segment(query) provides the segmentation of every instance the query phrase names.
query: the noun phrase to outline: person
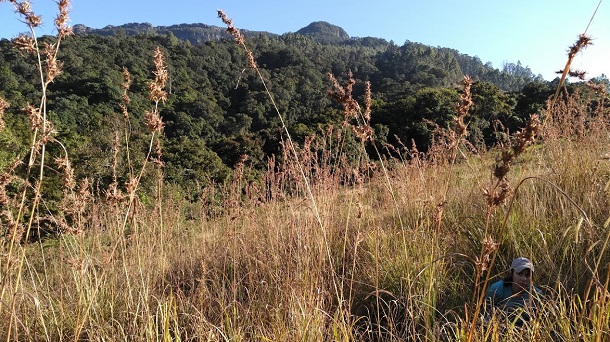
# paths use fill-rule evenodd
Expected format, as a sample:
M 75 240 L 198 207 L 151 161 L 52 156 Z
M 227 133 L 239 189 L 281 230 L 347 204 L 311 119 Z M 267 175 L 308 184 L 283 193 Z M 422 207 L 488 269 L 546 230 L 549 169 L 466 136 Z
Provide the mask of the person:
M 533 285 L 532 280 L 534 269 L 533 263 L 527 258 L 523 257 L 518 257 L 512 261 L 510 273 L 507 277 L 492 284 L 485 293 L 485 301 L 487 312 L 487 319 L 489 314 L 495 310 L 500 310 L 507 314 L 511 322 L 514 322 L 516 326 L 522 326 L 523 323 L 530 320 L 530 315 L 535 311 L 536 305 L 544 293 L 537 287 Z

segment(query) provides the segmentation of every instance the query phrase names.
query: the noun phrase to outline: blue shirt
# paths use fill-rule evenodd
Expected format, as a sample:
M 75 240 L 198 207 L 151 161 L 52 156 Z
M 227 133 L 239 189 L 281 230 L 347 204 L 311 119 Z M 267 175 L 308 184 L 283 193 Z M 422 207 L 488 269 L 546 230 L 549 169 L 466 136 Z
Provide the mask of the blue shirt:
M 488 308 L 497 308 L 501 309 L 510 315 L 516 314 L 520 316 L 516 320 L 516 325 L 522 325 L 524 321 L 530 320 L 527 312 L 524 312 L 525 309 L 535 307 L 535 302 L 539 300 L 543 293 L 539 288 L 533 286 L 534 291 L 532 292 L 530 288 L 514 294 L 510 283 L 507 283 L 503 280 L 499 280 L 490 286 L 485 295 L 485 303 Z

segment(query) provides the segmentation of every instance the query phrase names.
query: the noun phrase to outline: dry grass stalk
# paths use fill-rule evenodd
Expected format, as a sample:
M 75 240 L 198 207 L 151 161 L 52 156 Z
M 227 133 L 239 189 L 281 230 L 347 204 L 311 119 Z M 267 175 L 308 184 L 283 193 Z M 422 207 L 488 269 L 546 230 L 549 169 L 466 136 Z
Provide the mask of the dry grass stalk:
M 24 51 L 30 54 L 34 55 L 37 53 L 36 40 L 32 37 L 28 35 L 20 34 L 20 35 L 12 40 L 12 41 L 16 48 L 22 51 Z
M 155 76 L 155 80 L 149 83 L 149 99 L 154 102 L 154 107 L 145 113 L 145 122 L 148 128 L 154 133 L 160 132 L 164 126 L 164 124 L 159 114 L 158 107 L 159 102 L 165 102 L 167 99 L 167 94 L 164 88 L 167 81 L 168 75 L 164 60 L 164 56 L 159 47 L 157 47 L 154 53 L 154 61 L 155 71 L 153 72 Z M 126 75 L 125 84 L 128 84 L 128 79 Z
M 506 176 L 510 170 L 512 161 L 519 155 L 525 151 L 526 147 L 532 144 L 539 133 L 541 129 L 541 123 L 537 114 L 533 114 L 523 129 L 513 135 L 510 146 L 502 148 L 502 156 L 497 160 L 493 170 L 493 175 L 496 181 L 492 187 L 483 191 L 486 200 L 487 208 L 486 212 L 485 233 L 486 236 L 482 243 L 480 254 L 476 259 L 475 266 L 475 290 L 473 293 L 473 302 L 476 303 L 473 315 L 470 318 L 468 336 L 468 341 L 471 341 L 475 332 L 479 313 L 482 308 L 486 289 L 491 275 L 491 270 L 496 258 L 506 225 L 504 224 L 496 236 L 496 241 L 493 236 L 489 236 L 489 227 L 493 212 L 499 205 L 504 204 L 509 197 L 513 192 L 512 187 Z
M 476 258 L 475 266 L 478 273 L 483 274 L 481 273 L 489 269 L 492 255 L 498 250 L 499 244 L 495 242 L 493 238 L 489 236 L 484 238 L 482 245 L 482 251 L 480 256 Z
M 9 206 L 10 202 L 10 198 L 6 190 L 6 186 L 12 182 L 15 178 L 15 171 L 22 163 L 20 159 L 16 159 L 8 168 L 7 170 L 3 172 L 0 176 L 0 208 L 6 210 Z
M 218 10 L 218 16 L 227 27 L 227 32 L 234 37 L 237 45 L 242 47 L 247 55 L 248 67 L 253 69 L 257 74 L 276 112 L 281 123 L 282 128 L 286 134 L 293 159 L 297 165 L 301 178 L 305 184 L 305 188 L 311 200 L 316 221 L 322 233 L 323 240 L 320 245 L 320 260 L 325 259 L 321 256 L 325 255 L 327 259 L 323 262 L 328 262 L 331 266 L 332 273 L 331 276 L 334 292 L 337 301 L 341 301 L 340 292 L 333 266 L 334 262 L 332 257 L 328 239 L 328 228 L 323 224 L 319 209 L 309 182 L 302 165 L 298 162 L 299 158 L 293 141 L 283 117 L 280 112 L 275 100 L 268 87 L 265 80 L 255 62 L 252 52 L 246 45 L 243 36 L 239 30 L 234 26 L 232 21 L 222 10 Z
M 161 50 L 158 46 L 154 52 L 153 60 L 155 68 L 155 70 L 153 73 L 155 76 L 155 80 L 149 83 L 149 99 L 157 104 L 159 101 L 164 102 L 167 100 L 167 94 L 164 89 L 168 78 L 168 74 L 167 69 L 165 65 L 164 56 Z M 126 76 L 124 69 L 125 81 L 125 86 L 129 87 L 129 80 L 128 73 Z
M 123 102 L 121 105 L 122 112 L 127 118 L 128 116 L 127 107 L 125 107 L 131 103 L 131 99 L 129 96 L 128 91 L 130 86 L 132 82 L 131 75 L 129 71 L 126 67 L 123 67 L 123 83 L 120 84 L 121 89 L 123 89 L 123 91 L 122 98 Z
M 561 78 L 554 95 L 550 107 L 550 113 L 552 114 L 553 109 L 558 99 L 559 94 L 560 90 L 563 85 L 566 78 L 570 73 L 570 67 L 573 60 L 576 55 L 582 50 L 588 46 L 592 44 L 592 39 L 584 33 L 580 34 L 576 42 L 572 45 L 568 51 L 568 59 L 563 70 L 557 73 L 561 73 Z M 578 77 L 584 77 L 585 72 L 579 71 L 574 74 Z M 547 119 L 545 118 L 545 124 Z
M 0 132 L 5 128 L 4 115 L 6 109 L 10 107 L 10 103 L 4 99 L 5 98 L 0 97 Z
M 305 172 L 302 166 L 298 163 L 299 157 L 291 135 L 275 101 L 275 100 L 266 83 L 264 78 L 255 62 L 252 51 L 245 45 L 245 39 L 239 30 L 233 25 L 233 21 L 221 10 L 217 10 L 218 16 L 227 27 L 227 32 L 234 37 L 236 44 L 242 48 L 246 54 L 248 63 L 248 67 L 253 69 L 257 74 L 280 120 L 282 128 L 285 133 L 288 140 L 288 146 L 292 156 L 296 162 L 297 167 L 302 179 L 305 183 L 305 187 L 312 201 L 314 212 L 321 229 L 325 232 L 325 228 L 320 217 L 320 214 Z M 291 159 L 283 159 L 287 161 Z
M 58 37 L 61 38 L 71 35 L 73 33 L 72 28 L 67 24 L 69 20 L 68 14 L 70 10 L 70 0 L 60 0 L 57 2 L 59 9 L 59 13 L 54 22 L 56 28 L 58 32 Z
M 112 150 L 112 182 L 104 192 L 106 202 L 116 206 L 124 201 L 126 197 L 122 193 L 118 186 L 117 175 L 117 169 L 119 160 L 118 156 L 120 151 L 120 141 L 118 132 L 115 132 L 113 141 Z
M 78 191 L 74 192 L 77 184 L 74 175 L 74 171 L 70 161 L 66 155 L 55 160 L 58 167 L 62 172 L 63 194 L 60 205 L 61 211 L 61 215 L 59 218 L 61 230 L 62 233 L 79 233 L 83 231 L 82 226 L 82 216 L 90 202 L 89 181 L 86 177 L 80 184 Z M 67 217 L 70 221 L 66 221 Z
M 46 81 L 45 79 L 46 84 L 52 83 L 57 75 L 59 75 L 63 66 L 63 63 L 57 60 L 56 55 L 57 57 L 57 45 L 45 43 L 44 53 L 46 57 L 46 69 L 45 67 L 46 75 Z
M 245 39 L 240 30 L 235 27 L 232 20 L 221 10 L 217 10 L 218 16 L 221 20 L 227 27 L 227 31 L 235 40 L 236 44 L 244 48 L 247 58 L 248 63 L 248 67 L 254 69 L 258 69 L 252 52 L 245 44 Z
M 467 116 L 473 103 L 472 99 L 471 88 L 473 82 L 469 75 L 465 75 L 462 81 L 463 87 L 462 92 L 460 96 L 460 102 L 458 103 L 457 112 L 458 115 L 454 118 L 454 124 L 455 122 L 454 130 L 459 137 L 464 137 L 468 136 L 467 126 L 464 122 L 465 117 Z
M 427 120 L 425 122 L 434 127 L 432 134 L 432 143 L 425 157 L 433 163 L 444 163 L 448 162 L 451 165 L 456 162 L 459 150 L 461 145 L 465 145 L 472 151 L 477 150 L 466 140 L 469 134 L 467 125 L 464 120 L 468 114 L 473 103 L 472 99 L 471 88 L 473 81 L 467 74 L 462 80 L 462 91 L 460 95 L 460 99 L 457 105 L 456 114 L 453 118 L 453 127 L 448 129 L 444 129 L 434 122 Z
M 28 25 L 29 26 L 33 28 L 38 27 L 42 22 L 41 17 L 40 15 L 36 15 L 31 9 L 30 2 L 28 1 L 21 1 L 17 6 L 17 10 L 23 17 L 24 15 L 25 20 Z
M 154 154 L 151 155 L 151 161 L 156 165 L 162 168 L 165 164 L 162 159 L 163 155 L 162 143 L 160 139 L 155 140 L 155 145 Z
M 53 136 L 55 133 L 53 126 L 46 118 L 46 87 L 61 70 L 61 64 L 56 60 L 57 48 L 59 45 L 59 38 L 56 45 L 47 45 L 43 52 L 39 50 L 38 43 L 35 37 L 35 28 L 42 23 L 41 16 L 35 14 L 32 9 L 30 1 L 10 1 L 18 14 L 24 18 L 24 22 L 29 28 L 32 35 L 20 35 L 13 40 L 16 47 L 21 50 L 35 55 L 38 59 L 38 70 L 40 74 L 42 93 L 40 108 L 29 105 L 24 109 L 30 120 L 31 126 L 34 133 L 32 139 L 32 146 L 28 165 L 27 174 L 29 175 L 32 168 L 38 156 L 40 156 L 40 169 L 39 178 L 35 186 L 35 193 L 32 195 L 33 199 L 29 204 L 27 195 L 30 188 L 26 186 L 22 187 L 23 191 L 21 198 L 21 202 L 17 205 L 15 223 L 16 226 L 21 226 L 20 222 L 23 218 L 23 213 L 27 210 L 25 206 L 30 205 L 30 222 L 27 228 L 28 234 L 41 196 L 41 189 L 44 167 L 44 163 L 45 145 L 50 141 L 54 140 Z M 43 66 L 41 53 L 46 57 L 46 67 Z M 63 18 L 67 19 L 67 11 L 64 11 Z M 16 241 L 14 234 L 12 240 Z M 9 255 L 13 252 L 11 248 Z M 64 2 L 65 7 L 68 2 Z M 21 264 L 23 266 L 23 256 Z M 27 183 L 26 179 L 23 183 Z M 3 286 L 3 294 L 5 289 Z
M 333 74 L 329 73 L 326 75 L 333 85 L 334 89 L 328 90 L 328 95 L 342 105 L 343 108 L 344 124 L 348 124 L 353 119 L 357 119 L 360 111 L 360 105 L 352 96 L 353 87 L 356 82 L 353 77 L 351 70 L 348 73 L 348 78 L 345 82 L 344 86 L 340 85 L 340 84 Z
M 526 147 L 532 144 L 535 140 L 536 136 L 540 133 L 541 128 L 541 124 L 538 114 L 533 114 L 528 121 L 525 127 L 521 131 L 514 133 L 510 146 L 505 146 L 502 150 L 501 157 L 497 159 L 493 171 L 493 175 L 496 180 L 495 184 L 490 188 L 484 190 L 484 194 L 487 200 L 488 211 L 504 203 L 510 195 L 512 188 L 507 178 L 507 175 L 511 168 L 512 163 L 516 157 L 525 151 Z
M 328 79 L 332 82 L 333 88 L 328 91 L 328 95 L 340 104 L 343 108 L 344 126 L 350 126 L 357 138 L 363 143 L 373 138 L 374 132 L 370 125 L 371 111 L 371 89 L 370 82 L 365 82 L 365 110 L 362 111 L 360 104 L 354 99 L 352 93 L 355 82 L 351 69 L 348 73 L 347 78 L 343 87 L 331 73 L 327 74 Z M 355 120 L 355 124 L 351 123 Z
M 72 167 L 71 163 L 67 156 L 63 156 L 65 157 L 60 157 L 55 159 L 55 163 L 62 172 L 63 177 L 62 178 L 63 185 L 65 189 L 69 191 L 73 191 L 76 185 L 76 182 L 74 178 L 74 171 Z
M 161 147 L 157 134 L 161 134 L 164 124 L 159 112 L 159 102 L 165 102 L 167 99 L 167 94 L 164 89 L 168 76 L 167 69 L 165 65 L 165 57 L 158 46 L 153 53 L 153 62 L 155 69 L 153 72 L 155 79 L 149 83 L 149 98 L 152 102 L 152 108 L 144 113 L 144 122 L 151 132 L 151 136 L 147 154 L 138 174 L 136 175 L 131 174 L 125 184 L 127 195 L 123 195 L 119 188 L 115 177 L 106 192 L 106 200 L 112 203 L 117 204 L 122 202 L 128 198 L 128 205 L 126 210 L 122 228 L 124 230 L 130 218 L 133 222 L 139 202 L 136 193 L 138 189 L 143 175 L 146 169 L 148 162 L 152 162 L 158 165 L 162 165 L 161 158 L 162 154 Z M 125 120 L 129 123 L 129 116 L 127 110 L 127 106 L 129 98 L 127 92 L 131 79 L 128 71 L 124 67 L 123 72 L 124 80 L 121 86 L 124 89 L 122 109 Z M 113 163 L 114 167 L 117 157 L 119 148 L 118 137 L 116 133 L 113 148 L 114 159 Z M 153 158 L 153 147 L 155 147 L 156 156 Z M 129 137 L 126 136 L 127 144 Z M 129 150 L 127 154 L 129 159 Z
M 31 31 L 31 35 L 20 35 L 13 41 L 17 48 L 24 50 L 37 56 L 38 60 L 38 67 L 40 75 L 42 92 L 41 103 L 40 107 L 35 107 L 31 105 L 26 106 L 24 110 L 30 119 L 31 127 L 34 133 L 32 139 L 32 148 L 28 166 L 28 175 L 38 155 L 40 156 L 40 170 L 38 184 L 42 184 L 42 179 L 44 171 L 45 149 L 46 144 L 52 141 L 55 141 L 54 136 L 56 132 L 52 123 L 48 120 L 46 110 L 46 96 L 47 86 L 54 81 L 55 77 L 61 73 L 62 63 L 56 59 L 61 39 L 71 33 L 71 29 L 67 26 L 69 6 L 69 1 L 62 0 L 58 3 L 60 12 L 56 21 L 58 32 L 57 42 L 53 44 L 46 43 L 41 52 L 35 34 L 35 28 L 41 24 L 41 17 L 32 12 L 30 1 L 11 1 L 17 12 L 26 19 L 23 21 L 27 24 Z M 25 206 L 25 201 L 27 189 L 25 189 L 21 206 Z M 34 197 L 39 198 L 41 189 L 37 188 Z M 37 201 L 34 201 L 32 212 L 36 206 Z M 43 64 L 43 55 L 44 57 L 44 67 Z

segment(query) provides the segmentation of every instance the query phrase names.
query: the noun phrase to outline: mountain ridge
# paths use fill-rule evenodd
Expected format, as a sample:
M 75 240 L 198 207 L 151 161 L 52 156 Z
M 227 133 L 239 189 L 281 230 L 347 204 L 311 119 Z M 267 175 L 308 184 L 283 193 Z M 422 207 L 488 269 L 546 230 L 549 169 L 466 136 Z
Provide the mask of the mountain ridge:
M 109 36 L 119 34 L 124 34 L 128 36 L 135 36 L 141 34 L 152 34 L 167 35 L 171 33 L 178 39 L 188 41 L 192 44 L 200 44 L 211 41 L 231 38 L 224 27 L 199 23 L 186 24 L 186 23 L 167 26 L 154 26 L 149 23 L 128 23 L 117 26 L 108 25 L 100 29 L 92 28 L 82 24 L 77 24 L 72 27 L 75 34 L 96 34 L 104 36 Z M 245 29 L 241 29 L 242 34 L 247 37 L 256 37 L 262 34 L 270 36 L 277 36 L 279 35 L 264 31 L 252 31 Z
M 135 36 L 141 34 L 152 34 L 167 35 L 171 33 L 179 39 L 188 41 L 192 44 L 198 44 L 225 39 L 230 39 L 231 37 L 226 31 L 225 27 L 200 23 L 184 23 L 165 26 L 154 26 L 150 23 L 146 22 L 143 23 L 133 22 L 120 25 L 108 25 L 102 28 L 95 28 L 89 27 L 83 24 L 77 24 L 73 25 L 73 30 L 75 34 L 96 34 L 104 36 L 109 36 L 119 34 L 124 34 L 128 36 Z M 342 27 L 323 21 L 315 21 L 293 32 L 275 33 L 267 31 L 256 31 L 245 29 L 240 29 L 240 32 L 247 38 L 254 38 L 264 35 L 271 37 L 277 37 L 289 34 L 297 34 L 310 37 L 314 41 L 323 44 L 341 44 L 360 39 L 369 39 L 387 41 L 379 37 L 351 37 Z

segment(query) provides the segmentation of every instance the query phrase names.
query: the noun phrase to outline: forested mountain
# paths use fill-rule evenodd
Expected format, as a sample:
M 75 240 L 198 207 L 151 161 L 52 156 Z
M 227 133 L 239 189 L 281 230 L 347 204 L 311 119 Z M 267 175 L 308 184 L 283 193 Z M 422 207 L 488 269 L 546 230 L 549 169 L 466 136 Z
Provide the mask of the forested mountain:
M 403 46 L 409 44 L 414 44 L 419 47 L 420 51 L 411 54 L 408 58 L 423 58 L 437 60 L 440 65 L 429 65 L 421 70 L 406 69 L 401 72 L 408 74 L 420 72 L 420 78 L 422 72 L 433 75 L 437 78 L 446 76 L 438 68 L 444 68 L 448 73 L 453 68 L 458 68 L 460 73 L 467 74 L 476 79 L 492 83 L 506 91 L 518 91 L 526 84 L 533 80 L 542 81 L 542 77 L 533 73 L 528 67 L 522 66 L 520 62 L 514 63 L 507 63 L 499 70 L 489 63 L 484 64 L 478 57 L 471 57 L 453 49 L 438 47 L 433 47 L 417 43 L 412 43 L 407 40 Z M 224 27 L 202 24 L 184 24 L 154 27 L 149 23 L 130 23 L 118 26 L 109 25 L 101 29 L 95 29 L 80 25 L 74 25 L 74 31 L 77 35 L 86 34 L 94 34 L 108 36 L 124 36 L 147 35 L 174 36 L 180 40 L 188 41 L 194 45 L 231 38 Z M 388 42 L 380 38 L 367 37 L 363 38 L 351 37 L 343 28 L 320 20 L 300 29 L 295 33 L 311 38 L 314 42 L 326 45 L 344 45 L 372 47 L 387 50 L 390 46 L 398 47 L 392 42 Z M 267 32 L 242 30 L 242 34 L 249 39 L 265 36 L 276 38 L 278 34 Z M 390 59 L 393 57 L 388 55 L 390 63 L 400 62 Z M 396 63 L 395 68 L 401 68 L 402 64 Z M 456 61 L 458 65 L 450 65 Z M 289 32 L 284 36 L 294 34 Z M 427 81 L 416 79 L 416 83 L 420 81 Z M 401 78 L 400 74 L 394 76 Z
M 278 116 L 256 72 L 248 68 L 245 55 L 220 28 L 204 25 L 180 25 L 157 29 L 145 24 L 130 24 L 91 31 L 80 26 L 74 27 L 77 34 L 63 40 L 58 58 L 63 62 L 63 71 L 49 87 L 47 97 L 49 114 L 58 132 L 57 137 L 66 147 L 75 165 L 87 165 L 86 175 L 106 184 L 111 180 L 112 149 L 115 132 L 128 129 L 132 141 L 129 147 L 144 152 L 148 141 L 142 118 L 150 103 L 148 99 L 148 83 L 152 76 L 152 53 L 159 45 L 165 56 L 169 74 L 167 86 L 168 99 L 160 109 L 165 124 L 163 160 L 166 180 L 186 186 L 213 180 L 223 181 L 243 155 L 247 155 L 253 169 L 264 170 L 268 156 L 280 154 L 280 146 L 283 136 Z M 339 104 L 333 103 L 327 93 L 332 86 L 326 75 L 331 73 L 341 80 L 351 71 L 355 80 L 354 96 L 362 100 L 365 80 L 371 81 L 373 94 L 373 124 L 377 143 L 415 141 L 419 150 L 425 150 L 430 138 L 431 128 L 424 119 L 445 127 L 451 122 L 459 96 L 459 82 L 466 73 L 478 81 L 472 89 L 475 102 L 470 119 L 471 138 L 474 145 L 495 143 L 493 124 L 499 120 L 507 129 L 516 130 L 533 109 L 540 108 L 553 88 L 553 84 L 543 82 L 520 64 L 508 65 L 501 71 L 452 49 L 431 47 L 419 43 L 407 42 L 401 46 L 378 38 L 349 38 L 344 31 L 327 23 L 315 23 L 297 33 L 278 35 L 248 32 L 247 41 L 291 133 L 299 143 L 307 136 L 324 132 L 331 126 L 340 127 L 343 121 Z M 35 58 L 16 50 L 11 42 L 3 38 L 0 42 L 0 95 L 11 103 L 5 116 L 6 129 L 0 132 L 0 165 L 3 169 L 8 162 L 27 151 L 29 128 L 26 116 L 19 110 L 40 99 Z M 123 67 L 129 71 L 133 81 L 129 89 L 129 111 L 131 126 L 126 128 L 121 114 Z M 328 41 L 330 36 L 338 38 L 335 42 Z
M 123 25 L 115 26 L 110 25 L 100 29 L 94 29 L 81 24 L 74 25 L 73 30 L 76 35 L 87 34 L 94 34 L 106 36 L 127 35 L 127 36 L 144 35 L 175 35 L 178 39 L 191 42 L 191 44 L 201 44 L 211 40 L 218 40 L 230 38 L 230 36 L 223 27 L 203 24 L 180 24 L 176 25 L 155 27 L 149 23 L 131 23 Z M 272 33 L 245 30 L 241 30 L 245 37 L 256 37 L 262 34 L 273 36 L 278 36 Z

